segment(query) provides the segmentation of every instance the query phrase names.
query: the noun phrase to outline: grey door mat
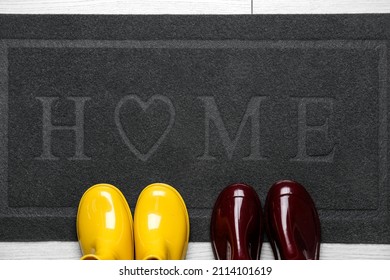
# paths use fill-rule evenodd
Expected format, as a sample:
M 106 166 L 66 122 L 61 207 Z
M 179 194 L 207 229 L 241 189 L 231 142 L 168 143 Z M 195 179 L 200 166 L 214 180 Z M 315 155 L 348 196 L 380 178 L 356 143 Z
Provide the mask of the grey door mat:
M 304 185 L 313 197 L 321 217 L 323 242 L 358 243 L 390 243 L 389 189 L 388 180 L 388 49 L 390 37 L 390 15 L 188 16 L 144 16 L 0 15 L 0 241 L 75 240 L 75 216 L 78 203 L 84 191 L 93 184 L 103 182 L 114 184 L 124 193 L 133 212 L 139 192 L 151 182 L 164 182 L 172 185 L 182 194 L 189 210 L 191 225 L 191 241 L 208 241 L 211 209 L 220 191 L 230 183 L 245 182 L 256 189 L 263 204 L 269 187 L 278 179 L 294 179 Z

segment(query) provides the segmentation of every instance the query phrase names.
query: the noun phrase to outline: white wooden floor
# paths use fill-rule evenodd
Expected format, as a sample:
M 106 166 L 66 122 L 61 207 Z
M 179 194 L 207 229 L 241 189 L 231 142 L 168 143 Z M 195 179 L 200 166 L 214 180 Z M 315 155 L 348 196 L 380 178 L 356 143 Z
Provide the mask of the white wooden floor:
M 0 13 L 11 14 L 309 14 L 313 13 L 326 14 L 351 13 L 390 13 L 390 0 L 131 0 L 57 0 L 53 1 L 47 0 L 0 0 Z M 0 242 L 0 259 L 77 259 L 81 257 L 78 242 Z M 377 244 L 373 245 L 357 244 L 322 244 L 320 259 L 390 259 L 390 245 Z M 213 259 L 210 243 L 190 243 L 186 259 L 197 259 L 204 260 Z M 269 244 L 265 243 L 263 247 L 261 259 L 273 259 Z
M 252 14 L 285 14 L 320 13 L 324 14 L 347 13 L 390 13 L 390 0 L 33 0 L 0 0 L 0 13 L 27 14 Z
M 77 260 L 82 256 L 77 242 L 0 242 L 0 260 L 8 259 L 23 260 L 35 259 L 48 260 L 52 259 L 67 260 Z M 359 260 L 363 259 L 380 260 L 390 260 L 390 245 L 344 244 L 321 244 L 320 260 Z M 186 260 L 213 260 L 214 258 L 210 243 L 190 243 L 189 245 Z M 274 258 L 269 243 L 265 243 L 262 248 L 261 257 L 262 260 L 273 260 Z

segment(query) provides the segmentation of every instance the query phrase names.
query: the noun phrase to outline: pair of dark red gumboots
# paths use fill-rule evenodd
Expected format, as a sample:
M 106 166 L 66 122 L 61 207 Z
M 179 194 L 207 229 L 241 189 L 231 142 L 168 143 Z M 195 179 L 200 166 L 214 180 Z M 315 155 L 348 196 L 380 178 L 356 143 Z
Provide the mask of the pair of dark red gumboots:
M 259 260 L 265 231 L 273 251 L 275 259 L 292 260 L 319 259 L 320 245 L 320 220 L 314 203 L 310 195 L 302 185 L 294 181 L 282 180 L 272 185 L 268 192 L 263 211 L 259 197 L 256 192 L 251 186 L 244 184 L 233 184 L 222 190 L 217 199 L 214 206 L 211 221 L 211 238 L 213 250 L 216 259 L 251 260 Z

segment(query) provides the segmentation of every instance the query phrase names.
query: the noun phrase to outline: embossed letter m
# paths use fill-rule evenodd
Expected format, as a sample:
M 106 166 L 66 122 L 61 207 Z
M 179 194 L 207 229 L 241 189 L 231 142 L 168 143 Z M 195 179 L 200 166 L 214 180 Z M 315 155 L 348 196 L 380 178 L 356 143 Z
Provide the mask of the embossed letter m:
M 251 150 L 250 155 L 242 159 L 245 160 L 259 160 L 266 159 L 260 155 L 260 103 L 268 97 L 262 96 L 258 96 L 252 97 L 247 106 L 247 109 L 241 121 L 235 137 L 231 139 L 222 119 L 218 110 L 214 97 L 208 96 L 203 96 L 198 98 L 203 101 L 205 108 L 205 147 L 204 154 L 198 159 L 205 160 L 213 160 L 216 158 L 210 155 L 210 122 L 212 121 L 215 125 L 227 154 L 228 158 L 232 159 L 235 150 L 244 127 L 248 120 L 251 119 L 251 142 L 250 146 Z
M 59 158 L 53 155 L 51 151 L 52 135 L 52 130 L 69 130 L 75 132 L 75 152 L 73 157 L 67 158 L 70 160 L 88 160 L 91 159 L 84 154 L 84 106 L 86 101 L 91 99 L 87 97 L 69 97 L 66 99 L 73 101 L 75 105 L 75 126 L 56 126 L 52 124 L 52 119 L 51 115 L 52 105 L 53 102 L 59 99 L 58 97 L 36 97 L 42 104 L 43 108 L 42 121 L 42 146 L 43 150 L 42 154 L 35 159 L 44 160 L 58 160 Z

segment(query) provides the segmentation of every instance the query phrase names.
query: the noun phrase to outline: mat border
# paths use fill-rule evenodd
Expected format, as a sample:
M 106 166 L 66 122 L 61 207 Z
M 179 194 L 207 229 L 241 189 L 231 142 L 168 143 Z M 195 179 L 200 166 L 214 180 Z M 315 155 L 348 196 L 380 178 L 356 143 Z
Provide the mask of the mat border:
M 387 81 L 388 77 L 387 44 L 386 40 L 317 40 L 313 41 L 297 40 L 279 40 L 275 41 L 265 40 L 248 41 L 244 40 L 217 40 L 213 41 L 191 40 L 155 40 L 151 41 L 129 40 L 114 41 L 100 40 L 32 40 L 28 39 L 10 40 L 0 40 L 0 166 L 7 167 L 0 170 L 0 217 L 19 217 L 26 218 L 36 214 L 42 217 L 60 218 L 65 217 L 70 218 L 76 215 L 76 207 L 47 208 L 31 207 L 22 207 L 14 208 L 8 207 L 8 48 L 141 48 L 145 49 L 168 48 L 193 48 L 197 49 L 226 48 L 252 49 L 257 48 L 282 48 L 349 49 L 364 49 L 377 50 L 379 55 L 378 71 L 379 79 L 379 121 L 378 144 L 379 166 L 378 207 L 374 210 L 350 210 L 342 211 L 344 215 L 336 215 L 339 220 L 360 221 L 362 217 L 374 219 L 376 223 L 387 223 L 388 215 L 389 191 L 386 187 L 388 166 L 388 144 Z M 203 209 L 189 208 L 190 215 L 197 219 L 208 216 L 210 209 Z M 329 213 L 332 217 L 341 210 L 320 210 L 320 216 L 326 212 L 329 221 Z

